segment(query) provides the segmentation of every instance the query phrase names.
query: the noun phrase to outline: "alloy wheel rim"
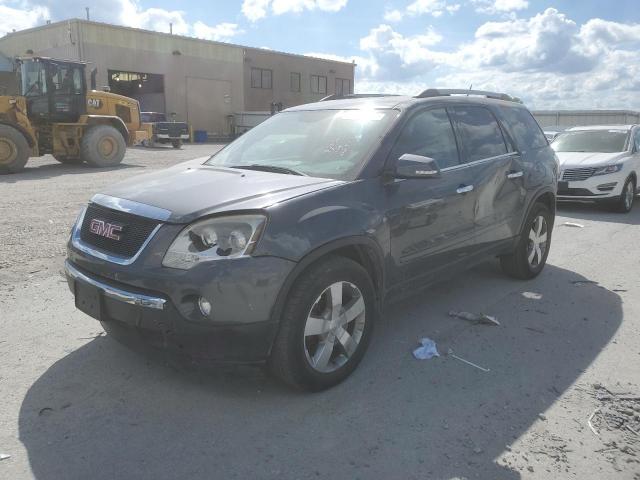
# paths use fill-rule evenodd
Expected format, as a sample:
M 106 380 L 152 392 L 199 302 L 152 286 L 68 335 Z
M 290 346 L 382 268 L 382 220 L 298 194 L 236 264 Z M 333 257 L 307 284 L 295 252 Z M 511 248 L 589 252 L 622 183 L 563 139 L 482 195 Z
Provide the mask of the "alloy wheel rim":
M 634 192 L 633 184 L 632 182 L 628 182 L 625 192 L 625 206 L 627 210 L 631 208 L 633 202 Z
M 310 310 L 306 320 L 303 340 L 306 359 L 311 367 L 318 372 L 329 373 L 334 371 L 345 365 L 355 353 L 362 338 L 366 321 L 366 309 L 362 293 L 357 286 L 349 282 L 340 281 L 332 284 L 319 295 Z
M 529 235 L 527 257 L 529 265 L 533 268 L 537 268 L 541 263 L 547 248 L 547 244 L 548 232 L 546 219 L 541 214 L 533 221 Z

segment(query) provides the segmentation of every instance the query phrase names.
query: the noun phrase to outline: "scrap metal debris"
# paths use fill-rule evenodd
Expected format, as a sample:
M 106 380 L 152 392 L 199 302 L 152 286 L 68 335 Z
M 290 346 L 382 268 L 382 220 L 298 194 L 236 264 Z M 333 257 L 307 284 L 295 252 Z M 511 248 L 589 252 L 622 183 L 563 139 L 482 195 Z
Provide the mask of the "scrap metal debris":
M 580 224 L 581 223 L 569 222 L 565 222 L 561 225 L 564 226 L 565 226 L 577 228 L 584 228 L 584 225 Z
M 466 312 L 449 311 L 448 315 L 452 317 L 456 317 L 477 324 L 490 325 L 495 326 L 499 326 L 500 324 L 496 318 L 492 316 L 481 313 L 477 314 Z
M 416 359 L 421 360 L 431 359 L 431 358 L 440 356 L 437 350 L 436 343 L 432 340 L 425 337 L 420 340 L 421 346 L 417 348 L 413 351 L 413 355 Z
M 5 454 L 0 453 L 0 461 L 11 458 L 11 455 Z
M 490 369 L 485 368 L 481 366 L 469 361 L 454 354 L 453 350 L 450 347 L 447 354 L 453 358 L 454 358 L 466 364 L 485 372 L 490 372 Z

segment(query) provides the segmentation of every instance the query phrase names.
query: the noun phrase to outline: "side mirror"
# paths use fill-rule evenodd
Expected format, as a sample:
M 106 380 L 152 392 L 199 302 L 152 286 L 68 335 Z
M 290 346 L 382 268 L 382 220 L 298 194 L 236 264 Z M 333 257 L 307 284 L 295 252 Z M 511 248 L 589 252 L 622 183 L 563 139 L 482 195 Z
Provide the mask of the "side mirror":
M 440 176 L 440 169 L 437 163 L 433 158 L 412 154 L 403 154 L 397 161 L 394 177 L 404 179 L 431 178 L 436 178 Z

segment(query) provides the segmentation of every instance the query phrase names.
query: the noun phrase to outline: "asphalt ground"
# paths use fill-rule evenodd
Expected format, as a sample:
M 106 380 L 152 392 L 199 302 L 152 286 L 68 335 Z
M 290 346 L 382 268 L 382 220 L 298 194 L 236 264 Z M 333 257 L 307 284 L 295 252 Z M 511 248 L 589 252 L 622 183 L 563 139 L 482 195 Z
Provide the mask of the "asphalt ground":
M 495 260 L 450 279 L 422 295 L 388 306 L 377 324 L 373 342 L 361 365 L 345 383 L 320 394 L 304 394 L 285 389 L 258 368 L 191 369 L 134 353 L 102 334 L 101 325 L 77 310 L 62 274 L 66 237 L 79 210 L 101 187 L 128 177 L 215 152 L 219 145 L 188 145 L 181 149 L 130 149 L 121 168 L 106 170 L 60 165 L 50 157 L 32 160 L 23 174 L 0 177 L 0 451 L 0 478 L 5 479 L 345 479 L 640 479 L 640 358 L 640 206 L 627 216 L 584 205 L 560 205 L 547 267 L 536 280 L 521 283 L 503 276 Z M 476 325 L 447 315 L 452 309 L 495 315 L 500 326 Z M 442 356 L 421 362 L 410 354 L 423 336 L 434 339 Z M 445 353 L 449 351 L 490 371 L 479 370 Z

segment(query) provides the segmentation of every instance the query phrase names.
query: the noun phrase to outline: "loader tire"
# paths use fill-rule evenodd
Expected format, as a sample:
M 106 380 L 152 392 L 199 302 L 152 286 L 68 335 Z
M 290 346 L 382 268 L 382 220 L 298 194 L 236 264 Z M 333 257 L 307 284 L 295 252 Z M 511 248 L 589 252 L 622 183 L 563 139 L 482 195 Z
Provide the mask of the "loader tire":
M 86 132 L 81 141 L 81 153 L 80 158 L 86 162 L 89 166 L 101 168 L 112 167 L 120 164 L 124 157 L 126 149 L 126 145 L 125 140 L 120 132 L 115 128 L 109 125 L 96 125 L 89 128 Z
M 7 174 L 20 172 L 24 167 L 29 157 L 30 149 L 28 142 L 22 133 L 16 129 L 8 125 L 0 125 L 0 174 Z

